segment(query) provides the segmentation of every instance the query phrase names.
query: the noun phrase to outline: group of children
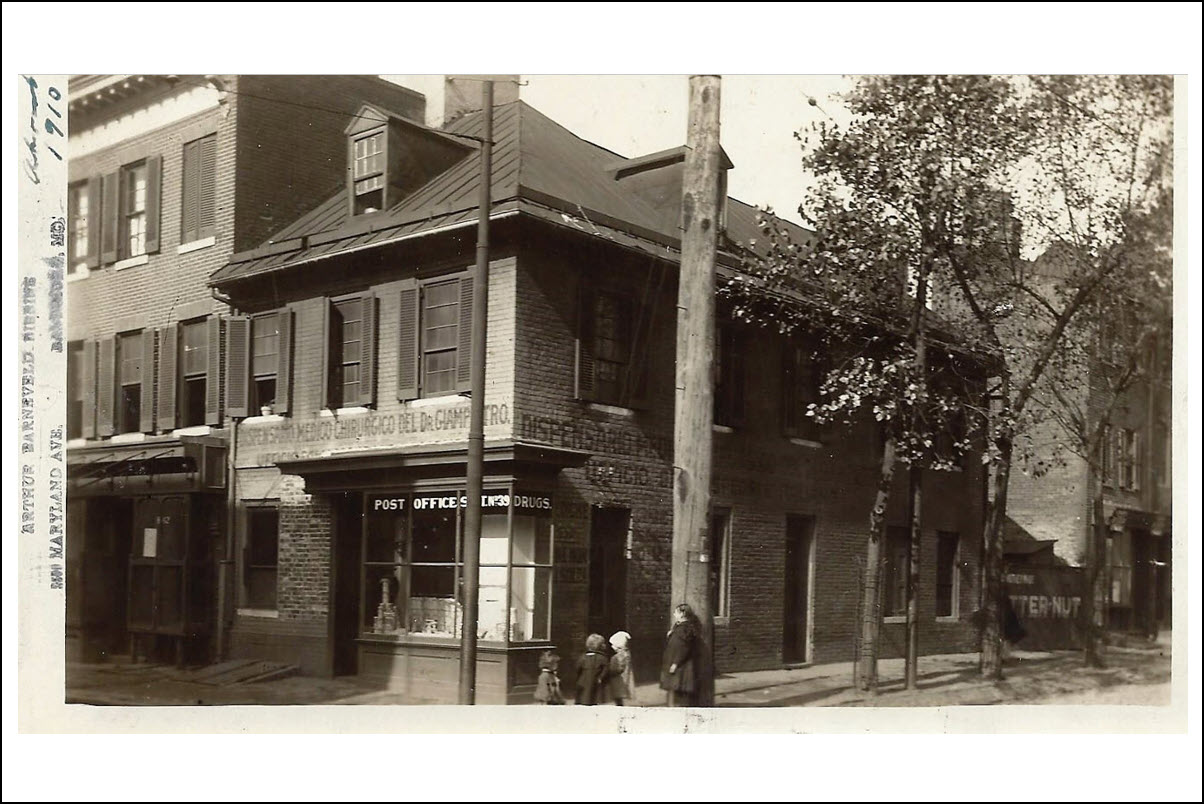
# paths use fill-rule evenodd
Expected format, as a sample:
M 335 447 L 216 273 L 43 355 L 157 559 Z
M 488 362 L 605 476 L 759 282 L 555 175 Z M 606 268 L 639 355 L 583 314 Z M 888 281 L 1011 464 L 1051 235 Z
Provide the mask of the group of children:
M 635 689 L 630 650 L 630 633 L 618 631 L 608 639 L 614 654 L 608 656 L 606 650 L 607 640 L 600 634 L 590 634 L 586 640 L 586 651 L 577 664 L 575 704 L 588 705 L 610 702 L 620 706 L 635 699 Z M 565 703 L 557 674 L 560 657 L 551 650 L 542 652 L 540 659 L 540 674 L 534 695 L 536 702 L 551 705 Z

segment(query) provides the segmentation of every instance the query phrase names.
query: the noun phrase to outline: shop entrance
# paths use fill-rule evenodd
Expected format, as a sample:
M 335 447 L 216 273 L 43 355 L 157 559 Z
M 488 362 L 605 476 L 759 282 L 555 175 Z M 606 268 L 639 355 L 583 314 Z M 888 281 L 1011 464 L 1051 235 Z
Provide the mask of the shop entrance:
M 626 549 L 631 517 L 630 508 L 593 506 L 591 512 L 587 627 L 589 632 L 608 636 L 619 630 L 627 630 L 626 593 Z
M 810 516 L 787 516 L 786 528 L 783 639 L 783 662 L 787 664 L 805 663 L 809 660 L 810 591 L 813 545 L 814 519 Z
M 331 621 L 333 653 L 331 675 L 353 675 L 359 672 L 357 641 L 361 613 L 360 580 L 362 557 L 361 497 L 357 494 L 340 494 L 334 496 L 335 519 L 334 538 L 332 548 L 332 614 Z

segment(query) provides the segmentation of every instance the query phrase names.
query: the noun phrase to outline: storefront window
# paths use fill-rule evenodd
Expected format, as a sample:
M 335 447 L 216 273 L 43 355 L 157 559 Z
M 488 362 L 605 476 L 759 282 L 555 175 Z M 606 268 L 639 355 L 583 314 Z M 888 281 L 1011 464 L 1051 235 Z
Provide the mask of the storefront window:
M 460 491 L 367 496 L 364 538 L 364 630 L 371 634 L 394 635 L 407 633 L 459 638 L 463 623 L 462 534 L 466 497 Z M 488 490 L 483 495 L 479 582 L 478 639 L 498 642 L 548 639 L 551 591 L 551 497 L 527 495 L 512 496 L 507 490 Z

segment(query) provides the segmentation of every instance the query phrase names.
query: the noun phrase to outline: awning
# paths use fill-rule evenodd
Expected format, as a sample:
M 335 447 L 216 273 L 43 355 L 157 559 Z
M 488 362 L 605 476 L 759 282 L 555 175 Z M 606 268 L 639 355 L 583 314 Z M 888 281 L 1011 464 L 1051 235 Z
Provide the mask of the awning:
M 368 488 L 386 488 L 401 483 L 424 479 L 464 477 L 467 465 L 467 449 L 463 442 L 445 445 L 427 445 L 369 450 L 360 450 L 281 460 L 276 463 L 282 473 L 304 477 L 307 493 L 358 490 Z M 564 468 L 583 466 L 590 456 L 588 452 L 533 443 L 507 440 L 484 444 L 483 456 L 486 475 L 552 475 Z
M 182 436 L 115 444 L 110 441 L 68 450 L 67 461 L 69 493 L 76 496 L 114 495 L 176 491 L 216 491 L 225 488 L 226 439 L 219 436 Z

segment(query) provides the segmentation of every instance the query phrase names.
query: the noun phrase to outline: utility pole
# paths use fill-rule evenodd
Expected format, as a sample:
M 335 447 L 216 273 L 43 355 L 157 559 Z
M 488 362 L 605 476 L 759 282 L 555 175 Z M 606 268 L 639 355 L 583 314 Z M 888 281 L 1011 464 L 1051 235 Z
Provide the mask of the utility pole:
M 923 464 L 913 456 L 909 469 L 909 535 L 906 624 L 905 689 L 916 689 L 918 681 L 919 624 L 918 609 L 918 597 L 922 543 L 922 492 Z M 925 322 L 925 313 L 928 302 L 929 270 L 921 269 L 918 275 L 914 329 L 915 358 L 919 383 L 922 391 L 928 387 Z M 924 423 L 921 411 L 912 410 L 913 434 L 919 432 Z
M 713 613 L 711 609 L 711 574 L 709 536 L 712 469 L 714 324 L 715 314 L 715 270 L 720 202 L 720 78 L 716 76 L 692 76 L 689 80 L 689 116 L 682 199 L 682 258 L 679 279 L 676 360 L 671 607 L 683 602 L 691 606 L 702 623 L 701 643 L 695 658 L 697 682 L 695 698 L 698 705 L 710 706 L 714 699 L 713 658 Z
M 458 702 L 469 706 L 475 703 L 477 636 L 479 608 L 479 557 L 482 517 L 484 413 L 487 309 L 489 264 L 489 219 L 491 203 L 492 126 L 493 122 L 493 82 L 485 78 L 482 89 L 484 127 L 481 144 L 481 164 L 478 233 L 473 279 L 470 382 L 470 418 L 467 448 L 466 493 L 467 498 L 464 521 L 463 575 L 463 619 L 461 631 L 460 676 Z

